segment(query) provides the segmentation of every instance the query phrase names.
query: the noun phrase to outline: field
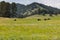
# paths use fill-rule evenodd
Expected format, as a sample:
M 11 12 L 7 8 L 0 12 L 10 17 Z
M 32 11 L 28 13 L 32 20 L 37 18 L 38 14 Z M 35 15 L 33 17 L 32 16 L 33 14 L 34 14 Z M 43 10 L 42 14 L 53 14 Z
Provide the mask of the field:
M 20 19 L 22 18 L 2 18 L 1 16 L 0 21 L 0 40 L 60 40 L 60 16 L 58 15 L 59 16 L 55 16 L 51 17 L 47 15 L 48 16 L 43 16 L 39 15 L 41 16 L 37 15 L 35 15 L 30 17 L 24 18 Z M 44 21 L 44 18 L 50 18 L 51 20 Z M 37 19 L 41 19 L 41 21 L 37 21 Z M 17 19 L 17 21 L 14 21 L 14 19 Z

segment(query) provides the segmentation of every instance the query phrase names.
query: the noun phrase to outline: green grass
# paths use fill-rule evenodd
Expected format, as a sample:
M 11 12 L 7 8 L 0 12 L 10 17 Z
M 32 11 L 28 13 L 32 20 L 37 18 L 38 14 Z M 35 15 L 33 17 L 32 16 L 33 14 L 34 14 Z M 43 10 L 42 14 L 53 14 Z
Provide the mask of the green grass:
M 17 18 L 16 17 L 17 21 L 14 21 L 15 18 L 0 18 L 0 40 L 60 40 L 60 16 L 59 15 L 57 16 L 50 17 L 47 15 L 48 16 L 43 16 L 39 15 L 41 16 L 37 15 L 36 15 L 29 17 L 21 19 L 22 18 Z M 51 20 L 44 21 L 43 19 L 45 18 L 51 18 Z M 42 19 L 40 20 L 42 21 L 37 21 L 38 18 Z

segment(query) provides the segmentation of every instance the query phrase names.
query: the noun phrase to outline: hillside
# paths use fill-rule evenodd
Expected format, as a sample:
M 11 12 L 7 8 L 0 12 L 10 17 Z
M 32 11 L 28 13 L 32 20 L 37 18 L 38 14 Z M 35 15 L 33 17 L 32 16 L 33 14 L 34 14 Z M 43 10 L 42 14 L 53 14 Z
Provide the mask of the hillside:
M 32 3 L 27 5 L 16 3 L 14 3 L 14 2 L 10 4 L 11 3 L 3 1 L 1 2 L 0 3 L 0 17 L 4 17 L 17 18 L 24 18 L 29 16 L 36 15 L 36 14 L 45 16 L 47 14 L 51 15 L 49 16 L 56 15 L 60 14 L 60 9 L 49 6 L 47 6 L 47 5 L 35 2 Z
M 16 4 L 18 5 L 17 8 L 17 14 L 21 14 L 20 15 L 19 17 L 24 16 L 22 17 L 32 16 L 30 15 L 40 14 L 38 15 L 42 14 L 40 15 L 51 14 L 51 15 L 54 14 L 55 15 L 60 14 L 60 9 L 49 6 L 39 3 L 34 2 L 34 3 L 27 5 L 22 5 L 24 6 Z

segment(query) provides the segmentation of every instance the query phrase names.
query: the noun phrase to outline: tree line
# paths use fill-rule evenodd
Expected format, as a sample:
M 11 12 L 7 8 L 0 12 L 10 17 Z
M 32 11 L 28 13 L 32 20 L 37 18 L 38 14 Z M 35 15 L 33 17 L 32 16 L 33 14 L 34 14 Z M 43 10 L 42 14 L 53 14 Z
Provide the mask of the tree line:
M 1 2 L 0 3 L 0 17 L 16 17 L 16 12 L 17 10 L 16 3 L 13 2 L 11 3 L 3 1 Z

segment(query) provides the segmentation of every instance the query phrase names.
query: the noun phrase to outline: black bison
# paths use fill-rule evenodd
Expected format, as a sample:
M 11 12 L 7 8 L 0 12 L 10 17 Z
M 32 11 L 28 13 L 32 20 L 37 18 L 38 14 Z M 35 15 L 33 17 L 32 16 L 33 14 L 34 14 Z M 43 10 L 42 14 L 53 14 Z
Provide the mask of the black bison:
M 48 20 L 51 20 L 49 17 Z
M 48 20 L 46 19 L 45 17 L 44 21 Z
M 16 21 L 16 19 L 13 20 Z
M 41 21 L 41 19 L 36 19 L 39 21 Z

